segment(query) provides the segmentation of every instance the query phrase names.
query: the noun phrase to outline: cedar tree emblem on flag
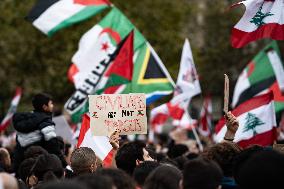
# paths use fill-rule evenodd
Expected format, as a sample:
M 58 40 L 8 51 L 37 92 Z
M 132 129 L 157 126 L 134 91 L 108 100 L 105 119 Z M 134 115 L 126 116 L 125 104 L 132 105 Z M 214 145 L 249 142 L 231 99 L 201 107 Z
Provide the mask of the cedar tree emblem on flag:
M 265 124 L 265 123 L 260 120 L 255 114 L 249 113 L 248 113 L 245 119 L 246 119 L 245 127 L 244 128 L 243 132 L 247 132 L 248 131 L 253 130 L 253 134 L 254 136 L 258 134 L 257 133 L 255 128 L 258 126 Z
M 257 27 L 259 27 L 265 24 L 267 24 L 263 22 L 263 20 L 265 17 L 275 15 L 270 13 L 271 12 L 265 13 L 263 13 L 262 10 L 263 4 L 262 4 L 255 16 L 254 16 L 250 22 L 250 23 L 254 23 Z

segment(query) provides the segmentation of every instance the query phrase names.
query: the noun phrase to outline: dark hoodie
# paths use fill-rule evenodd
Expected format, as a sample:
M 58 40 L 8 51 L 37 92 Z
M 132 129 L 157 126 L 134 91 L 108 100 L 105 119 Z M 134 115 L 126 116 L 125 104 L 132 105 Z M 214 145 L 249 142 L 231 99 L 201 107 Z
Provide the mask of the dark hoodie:
M 16 113 L 13 117 L 13 125 L 17 133 L 16 141 L 17 143 L 15 151 L 14 168 L 16 172 L 21 162 L 24 158 L 24 152 L 28 147 L 37 145 L 42 147 L 46 149 L 50 153 L 54 154 L 58 156 L 62 162 L 63 166 L 66 166 L 66 162 L 62 153 L 59 147 L 59 142 L 56 137 L 55 128 L 55 124 L 52 120 L 52 115 L 51 113 L 35 111 L 35 112 Z

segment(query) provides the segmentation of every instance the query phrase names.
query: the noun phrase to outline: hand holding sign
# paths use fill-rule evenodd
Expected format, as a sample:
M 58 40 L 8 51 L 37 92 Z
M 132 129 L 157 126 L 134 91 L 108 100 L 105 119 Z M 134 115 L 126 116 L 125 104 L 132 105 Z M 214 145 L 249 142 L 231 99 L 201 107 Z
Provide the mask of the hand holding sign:
M 110 144 L 111 144 L 114 150 L 118 150 L 119 146 L 119 142 L 120 138 L 119 136 L 120 132 L 119 130 L 115 130 L 111 135 L 109 139 Z

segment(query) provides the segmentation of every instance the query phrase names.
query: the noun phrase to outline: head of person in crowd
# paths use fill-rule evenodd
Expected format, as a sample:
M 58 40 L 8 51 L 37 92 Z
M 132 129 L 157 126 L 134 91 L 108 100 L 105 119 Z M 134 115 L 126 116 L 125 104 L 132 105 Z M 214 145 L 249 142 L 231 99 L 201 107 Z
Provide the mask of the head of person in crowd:
M 15 177 L 14 177 L 7 173 L 0 173 L 0 184 L 2 185 L 3 189 L 17 189 L 19 188 L 18 183 Z
M 254 153 L 248 160 L 244 162 L 239 171 L 238 184 L 241 189 L 250 189 L 255 188 L 260 189 L 275 188 L 279 188 L 283 185 L 284 165 L 284 155 L 280 153 L 273 150 L 266 150 L 260 151 Z
M 76 178 L 76 181 L 83 184 L 84 185 L 89 189 L 114 189 L 115 187 L 115 186 L 111 178 L 110 177 L 97 174 L 93 173 L 94 174 L 85 174 L 80 176 Z
M 10 171 L 11 167 L 11 159 L 10 154 L 6 148 L 0 148 L 0 172 L 6 172 Z
M 144 189 L 177 189 L 179 188 L 179 184 L 182 178 L 182 174 L 180 170 L 178 168 L 171 166 L 166 165 L 162 165 L 154 170 L 146 179 L 146 180 L 144 184 Z
M 266 150 L 265 149 L 264 147 L 257 145 L 253 145 L 243 150 L 235 157 L 233 165 L 233 176 L 237 184 L 240 176 L 240 171 L 242 167 L 248 159 L 256 153 L 262 151 Z
M 43 147 L 39 146 L 32 146 L 28 148 L 24 153 L 24 159 L 32 158 L 36 158 L 40 155 L 44 154 L 46 155 L 48 154 L 47 149 L 46 151 Z
M 36 160 L 30 170 L 29 177 L 28 175 L 27 181 L 26 181 L 29 187 L 33 187 L 50 181 L 61 180 L 64 176 L 64 170 L 62 166 L 61 162 L 57 156 L 53 154 L 44 155 L 46 154 L 44 154 L 37 157 Z
M 18 178 L 23 181 L 27 186 L 28 184 L 28 177 L 30 176 L 32 167 L 33 167 L 36 161 L 36 158 L 28 158 L 24 160 L 20 165 L 18 171 Z
M 110 169 L 98 169 L 96 172 L 96 174 L 105 176 L 110 177 L 116 188 L 117 189 L 136 189 L 135 182 L 128 174 L 123 171 L 119 169 L 112 169 L 108 168 Z
M 74 150 L 71 155 L 70 161 L 72 170 L 73 170 L 75 176 L 80 174 L 87 173 L 93 173 L 97 168 L 97 158 L 95 153 L 91 148 L 85 147 L 81 147 Z
M 57 182 L 53 182 L 47 183 L 43 185 L 40 187 L 38 188 L 41 189 L 89 189 L 83 185 L 79 182 L 71 180 L 63 180 L 65 181 Z
M 233 143 L 229 143 L 225 142 L 223 143 L 219 143 L 212 146 L 206 149 L 205 150 L 201 155 L 204 158 L 215 161 L 221 168 L 225 177 L 233 177 L 233 162 L 236 156 L 241 152 L 241 149 L 237 144 Z
M 32 100 L 32 104 L 34 108 L 35 111 L 41 112 L 52 113 L 53 111 L 54 106 L 53 103 L 52 97 L 50 95 L 43 93 L 39 93 L 35 95 L 34 96 Z
M 144 162 L 140 164 L 135 168 L 133 173 L 133 177 L 136 182 L 137 185 L 142 188 L 147 177 L 153 170 L 160 166 L 161 165 L 157 162 L 153 161 L 144 161 Z
M 170 147 L 167 153 L 168 157 L 172 159 L 176 158 L 185 154 L 188 152 L 188 147 L 186 145 L 180 144 L 176 144 L 171 146 Z
M 201 158 L 196 158 L 198 159 L 190 160 L 185 166 L 183 172 L 183 178 L 181 183 L 180 184 L 182 189 L 221 189 L 221 184 L 222 178 L 223 176 L 222 171 L 218 164 L 211 160 L 209 160 Z
M 119 148 L 115 157 L 116 164 L 118 168 L 123 170 L 130 175 L 132 175 L 133 171 L 134 171 L 135 167 L 144 161 L 153 161 L 145 147 L 146 147 L 145 143 L 144 143 L 140 141 L 133 141 L 135 142 L 130 142 L 123 145 Z

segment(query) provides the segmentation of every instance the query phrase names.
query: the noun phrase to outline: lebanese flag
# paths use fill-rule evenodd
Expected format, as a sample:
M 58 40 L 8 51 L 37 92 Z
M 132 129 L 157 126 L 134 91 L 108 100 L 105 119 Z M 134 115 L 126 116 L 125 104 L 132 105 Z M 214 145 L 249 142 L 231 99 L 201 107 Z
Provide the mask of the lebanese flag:
M 150 121 L 151 127 L 155 133 L 160 133 L 162 132 L 162 128 L 165 123 L 169 117 L 169 110 L 167 106 L 167 104 L 163 104 L 151 110 L 150 117 Z
M 234 48 L 240 48 L 244 46 L 253 41 L 263 38 L 270 38 L 276 40 L 284 40 L 284 0 L 245 0 L 247 1 L 242 1 L 234 5 L 238 5 L 242 4 L 246 6 L 246 10 L 243 16 L 240 20 L 234 27 L 232 30 L 231 39 L 231 43 Z
M 22 90 L 19 86 L 16 90 L 15 96 L 13 98 L 11 102 L 10 107 L 6 115 L 2 121 L 0 125 L 0 131 L 2 131 L 6 129 L 10 124 L 13 116 L 14 114 L 15 112 L 16 114 L 17 107 L 19 103 L 22 93 Z
M 232 111 L 232 114 L 236 116 L 239 122 L 239 127 L 236 133 L 234 141 L 244 148 L 249 146 L 255 144 L 263 146 L 267 146 L 272 145 L 276 138 L 276 120 L 274 106 L 273 95 L 272 91 L 268 93 L 255 97 L 245 102 Z M 221 118 L 215 128 L 215 132 L 216 134 L 215 138 L 216 142 L 221 142 L 223 139 L 227 130 L 225 123 L 225 118 Z
M 27 20 L 32 21 L 33 25 L 47 35 L 50 36 L 59 30 L 74 24 L 85 20 L 99 13 L 111 5 L 108 0 L 38 0 L 27 16 Z
M 112 165 L 113 153 L 112 147 L 109 141 L 108 137 L 104 136 L 93 136 L 90 127 L 90 117 L 86 114 L 83 115 L 82 123 L 78 140 L 77 147 L 77 148 L 82 147 L 87 147 L 91 148 L 102 161 L 103 161 L 104 167 L 109 167 Z
M 207 96 L 204 101 L 203 104 L 200 114 L 199 126 L 198 130 L 201 135 L 205 136 L 209 136 L 211 135 L 212 121 L 212 100 L 210 96 Z

